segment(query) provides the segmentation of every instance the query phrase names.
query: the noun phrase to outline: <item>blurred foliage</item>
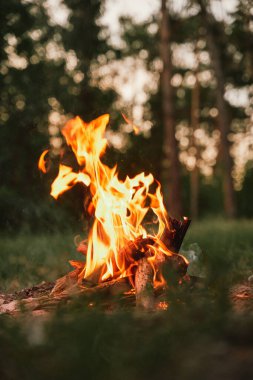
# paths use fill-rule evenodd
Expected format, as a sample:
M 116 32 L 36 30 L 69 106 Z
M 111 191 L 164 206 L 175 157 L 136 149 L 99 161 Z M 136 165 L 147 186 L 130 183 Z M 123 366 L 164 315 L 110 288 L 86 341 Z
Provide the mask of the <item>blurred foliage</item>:
M 154 15 L 143 23 L 137 23 L 129 17 L 124 17 L 120 20 L 122 45 L 115 47 L 110 44 L 110 31 L 97 21 L 104 11 L 105 1 L 97 0 L 82 1 L 74 0 L 62 1 L 70 13 L 64 25 L 57 24 L 51 17 L 45 1 L 1 1 L 0 20 L 1 24 L 0 37 L 0 163 L 1 177 L 0 200 L 0 228 L 16 230 L 25 225 L 33 230 L 65 228 L 68 223 L 80 225 L 82 221 L 82 188 L 74 189 L 73 193 L 64 195 L 57 203 L 48 196 L 50 184 L 56 172 L 57 163 L 65 148 L 55 150 L 51 143 L 52 132 L 48 129 L 56 115 L 60 115 L 57 124 L 58 132 L 52 136 L 57 138 L 66 118 L 78 114 L 88 121 L 106 111 L 112 114 L 111 131 L 115 130 L 115 125 L 122 123 L 119 109 L 117 87 L 101 85 L 107 76 L 98 70 L 117 61 L 120 66 L 127 56 L 141 60 L 149 72 L 159 75 L 159 15 Z M 162 150 L 163 132 L 160 88 L 157 82 L 154 90 L 147 87 L 148 100 L 144 105 L 144 120 L 150 120 L 153 126 L 149 134 L 135 136 L 127 132 L 127 147 L 122 150 L 111 147 L 106 160 L 111 166 L 117 161 L 122 176 L 135 174 L 141 171 L 150 171 L 161 181 L 160 167 L 163 156 Z M 215 26 L 222 50 L 222 57 L 227 83 L 238 88 L 252 84 L 252 32 L 250 28 L 251 18 L 248 1 L 240 1 L 232 16 L 232 22 L 225 24 L 216 20 Z M 198 54 L 207 54 L 205 34 L 194 2 L 189 2 L 189 9 L 195 9 L 189 17 L 170 11 L 170 17 L 173 46 L 197 45 Z M 174 63 L 173 72 L 181 76 L 181 84 L 174 88 L 174 102 L 175 118 L 177 125 L 185 121 L 190 129 L 192 87 L 186 83 L 191 72 L 186 66 Z M 201 175 L 200 186 L 200 216 L 222 213 L 221 178 L 218 165 L 215 165 L 212 181 Z M 215 108 L 214 83 L 211 72 L 210 80 L 201 86 L 200 126 L 209 136 L 217 127 L 217 115 L 210 117 L 210 109 Z M 242 190 L 238 192 L 239 216 L 252 217 L 250 195 L 252 191 L 252 169 L 249 162 Z M 230 106 L 233 124 L 233 134 L 240 132 L 244 133 L 247 128 L 247 116 L 243 107 Z M 41 152 L 51 145 L 51 164 L 47 177 L 38 172 L 37 161 Z M 188 213 L 191 194 L 188 168 L 182 166 L 185 209 Z M 198 65 L 201 72 L 210 70 L 209 60 Z M 113 69 L 109 75 L 112 84 L 115 73 Z
M 0 33 L 0 86 L 1 90 L 0 143 L 1 155 L 0 160 L 2 185 L 0 192 L 0 228 L 18 228 L 22 224 L 28 224 L 33 229 L 44 228 L 48 225 L 64 225 L 67 218 L 70 223 L 71 213 L 76 218 L 80 217 L 81 210 L 69 213 L 68 204 L 62 212 L 48 196 L 48 184 L 52 179 L 52 172 L 47 181 L 39 172 L 37 166 L 38 159 L 43 149 L 49 146 L 49 137 L 48 129 L 50 112 L 54 111 L 57 106 L 63 114 L 71 113 L 83 115 L 87 118 L 91 118 L 109 109 L 116 94 L 112 91 L 103 91 L 90 85 L 90 67 L 93 60 L 107 49 L 105 40 L 99 38 L 100 29 L 95 20 L 100 13 L 101 1 L 70 1 L 65 4 L 69 6 L 70 16 L 68 25 L 62 27 L 54 24 L 50 18 L 44 1 L 31 2 L 11 0 L 7 2 L 1 2 L 1 10 L 0 14 L 2 27 Z M 73 68 L 67 67 L 70 59 L 74 60 Z M 81 78 L 77 82 L 76 73 Z
M 192 114 L 198 114 L 197 128 L 210 137 L 219 130 L 219 121 L 223 116 L 217 108 L 216 95 L 217 80 L 215 76 L 212 58 L 208 49 L 208 29 L 203 21 L 199 7 L 199 1 L 188 1 L 179 10 L 175 11 L 174 2 L 168 2 L 170 25 L 170 33 L 174 79 L 173 88 L 173 107 L 175 122 L 178 132 L 186 127 L 188 143 L 180 147 L 181 152 L 187 152 L 188 158 L 196 159 L 198 167 L 207 165 L 210 172 L 207 176 L 202 169 L 198 169 L 201 178 L 198 184 L 199 192 L 199 216 L 204 216 L 223 213 L 222 197 L 227 196 L 224 192 L 222 169 L 224 157 L 220 142 L 216 145 L 216 149 L 219 153 L 212 163 L 205 162 L 208 149 L 208 142 L 205 150 L 203 140 L 198 144 L 194 138 L 194 132 L 192 122 Z M 238 215 L 252 217 L 252 211 L 250 206 L 246 212 L 245 206 L 249 200 L 246 194 L 249 190 L 250 162 L 245 167 L 245 176 L 242 168 L 237 167 L 238 161 L 243 160 L 241 156 L 245 154 L 245 161 L 252 160 L 252 154 L 246 153 L 252 151 L 252 62 L 252 22 L 252 14 L 249 1 L 243 0 L 238 2 L 235 8 L 225 17 L 222 10 L 222 5 L 209 1 L 202 2 L 212 15 L 212 22 L 211 27 L 220 58 L 223 80 L 227 90 L 244 91 L 249 100 L 246 107 L 242 105 L 236 105 L 236 95 L 234 94 L 232 102 L 226 99 L 230 120 L 230 133 L 228 137 L 229 141 L 238 141 L 232 144 L 234 152 L 236 144 L 241 142 L 241 150 L 233 153 L 235 167 L 233 173 L 235 185 L 237 189 L 238 209 Z M 133 56 L 137 59 L 144 61 L 147 70 L 158 78 L 161 70 L 160 53 L 159 49 L 160 41 L 158 23 L 158 15 L 154 15 L 147 21 L 137 23 L 130 17 L 121 17 L 123 45 L 122 51 L 123 57 Z M 160 84 L 151 83 L 150 89 L 147 85 L 148 100 L 145 104 L 144 119 L 151 120 L 152 126 L 150 142 L 145 142 L 151 157 L 156 157 L 154 167 L 157 178 L 162 179 L 160 175 L 161 162 L 164 156 L 161 148 L 163 135 L 162 95 L 160 89 Z M 187 159 L 182 162 L 182 179 L 184 190 L 184 211 L 190 213 L 191 189 L 190 183 L 191 169 L 187 165 Z M 195 110 L 192 98 L 196 75 L 200 84 L 199 108 Z M 186 52 L 182 53 L 183 49 L 191 51 L 191 59 Z M 241 131 L 241 140 L 236 139 L 236 134 Z M 180 145 L 182 137 L 177 136 Z M 246 143 L 248 137 L 251 143 Z M 212 3 L 212 11 L 209 10 Z M 245 143 L 243 147 L 243 138 Z

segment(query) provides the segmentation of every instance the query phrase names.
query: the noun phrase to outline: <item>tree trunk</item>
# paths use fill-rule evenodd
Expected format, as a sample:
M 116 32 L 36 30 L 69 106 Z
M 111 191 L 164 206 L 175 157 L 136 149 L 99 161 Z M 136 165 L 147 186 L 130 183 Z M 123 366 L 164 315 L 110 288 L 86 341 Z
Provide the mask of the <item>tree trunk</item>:
M 199 125 L 199 115 L 200 103 L 199 105 L 200 97 L 200 85 L 198 80 L 197 73 L 195 73 L 195 77 L 196 81 L 194 87 L 192 91 L 191 110 L 191 120 L 192 134 L 192 138 L 191 145 L 196 149 L 195 156 L 196 160 L 195 165 L 193 169 L 190 173 L 191 198 L 190 203 L 191 217 L 194 221 L 198 218 L 199 210 L 199 167 L 198 169 L 199 150 L 198 146 L 196 144 L 196 140 L 194 134 Z
M 236 216 L 236 206 L 232 175 L 233 160 L 230 154 L 230 144 L 228 139 L 228 135 L 230 132 L 230 118 L 228 106 L 224 98 L 225 88 L 225 82 L 218 43 L 217 39 L 213 31 L 213 27 L 214 21 L 211 14 L 206 10 L 206 2 L 203 0 L 198 0 L 198 2 L 203 23 L 206 30 L 206 34 L 207 44 L 209 51 L 217 83 L 216 90 L 216 100 L 219 113 L 218 119 L 221 136 L 221 161 L 223 177 L 223 184 L 224 206 L 226 217 L 232 218 Z
M 171 79 L 172 77 L 172 68 L 170 42 L 170 29 L 168 12 L 166 6 L 166 0 L 162 0 L 161 5 L 161 16 L 162 14 L 160 30 L 160 54 L 163 65 L 163 69 L 161 75 L 162 105 L 163 112 L 164 134 L 163 150 L 164 158 L 162 164 L 162 175 L 166 190 L 164 193 L 166 206 L 173 217 L 179 218 L 182 214 L 182 204 L 180 178 L 180 165 L 178 155 L 178 145 L 175 136 L 175 125 L 173 115 L 173 103 Z

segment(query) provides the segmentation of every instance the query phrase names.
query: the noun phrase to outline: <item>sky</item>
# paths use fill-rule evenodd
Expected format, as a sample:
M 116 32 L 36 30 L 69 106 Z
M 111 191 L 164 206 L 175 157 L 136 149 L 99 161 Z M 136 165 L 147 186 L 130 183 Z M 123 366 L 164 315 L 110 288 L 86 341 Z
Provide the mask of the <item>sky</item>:
M 159 4 L 159 0 L 106 0 L 105 8 L 105 14 L 103 15 L 102 22 L 110 27 L 110 29 L 113 34 L 117 34 L 119 29 L 119 25 L 118 20 L 121 15 L 129 15 L 134 17 L 138 21 L 142 21 L 148 18 L 152 13 L 158 9 Z M 68 12 L 67 8 L 62 4 L 61 0 L 47 0 L 47 2 L 50 6 L 51 10 L 51 16 L 57 23 L 64 24 L 67 22 Z
M 160 6 L 160 0 L 106 0 L 105 5 L 105 13 L 101 19 L 102 22 L 109 27 L 112 34 L 116 39 L 119 32 L 119 17 L 123 15 L 126 16 L 131 16 L 137 21 L 143 21 L 147 19 L 155 13 L 156 13 Z M 229 18 L 228 13 L 234 10 L 238 0 L 212 0 L 212 10 L 218 19 Z M 58 24 L 64 24 L 67 22 L 68 12 L 67 8 L 62 4 L 61 0 L 47 0 L 47 2 L 50 6 L 51 12 L 51 16 Z M 180 12 L 184 9 L 186 0 L 175 0 L 170 2 L 174 9 Z
M 109 27 L 111 38 L 111 42 L 116 45 L 120 45 L 120 25 L 119 20 L 121 16 L 131 16 L 137 22 L 141 22 L 149 19 L 154 14 L 159 10 L 161 0 L 105 0 L 105 11 L 100 20 L 101 24 Z M 137 65 L 132 59 L 128 59 L 116 69 L 117 73 L 117 77 L 115 81 L 117 89 L 121 96 L 122 104 L 136 103 L 135 110 L 133 110 L 133 114 L 138 122 L 142 120 L 141 104 L 146 101 L 145 93 L 143 89 L 146 85 L 152 81 L 149 74 L 145 70 L 144 65 L 140 61 Z M 234 10 L 239 0 L 211 0 L 211 8 L 217 19 L 221 20 L 224 19 L 229 20 L 229 13 Z M 58 24 L 66 25 L 69 13 L 67 8 L 63 4 L 61 0 L 46 0 L 49 5 L 51 18 Z M 226 96 L 228 101 L 235 105 L 246 106 L 248 101 L 247 92 L 243 90 L 237 91 L 229 89 Z M 185 46 L 174 51 L 174 57 L 184 55 L 184 59 L 191 68 L 192 65 L 191 52 L 186 50 L 190 47 Z M 167 2 L 172 6 L 174 10 L 181 13 L 184 11 L 187 0 L 172 0 Z M 113 69 L 115 73 L 115 64 Z
M 119 40 L 120 27 L 119 20 L 120 16 L 129 16 L 133 17 L 135 21 L 140 22 L 144 21 L 150 18 L 152 14 L 156 13 L 159 8 L 159 0 L 106 0 L 105 13 L 101 19 L 101 23 L 109 27 L 111 34 L 112 41 L 119 44 Z
M 121 97 L 123 107 L 133 103 L 132 115 L 136 122 L 143 122 L 142 117 L 142 105 L 146 100 L 144 88 L 150 84 L 154 86 L 157 78 L 151 78 L 149 73 L 145 69 L 145 61 L 136 63 L 131 57 L 125 60 L 123 64 L 112 64 L 112 67 L 107 67 L 105 77 L 110 78 L 108 70 L 112 69 L 116 73 L 116 77 L 112 83 L 108 83 L 108 86 L 115 86 Z M 105 0 L 105 11 L 99 22 L 109 28 L 111 37 L 111 44 L 120 45 L 120 25 L 119 20 L 121 16 L 131 16 L 137 22 L 141 22 L 149 19 L 153 14 L 157 14 L 160 7 L 161 0 Z M 211 0 L 211 7 L 216 18 L 220 20 L 225 19 L 229 21 L 229 13 L 234 10 L 239 0 Z M 68 9 L 63 4 L 61 0 L 48 0 L 51 18 L 58 24 L 66 25 L 69 13 Z M 228 89 L 226 97 L 231 104 L 239 106 L 247 106 L 248 98 L 247 90 L 240 90 Z M 174 49 L 173 56 L 186 63 L 190 69 L 193 65 L 191 47 L 185 45 Z M 174 10 L 181 13 L 185 11 L 187 0 L 170 0 L 168 2 Z

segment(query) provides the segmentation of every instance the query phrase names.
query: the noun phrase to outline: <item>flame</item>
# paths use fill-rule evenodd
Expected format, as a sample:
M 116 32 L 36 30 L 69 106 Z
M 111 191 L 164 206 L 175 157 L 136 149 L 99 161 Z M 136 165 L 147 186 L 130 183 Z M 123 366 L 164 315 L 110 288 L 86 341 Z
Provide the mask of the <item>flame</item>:
M 85 251 L 86 263 L 81 274 L 81 278 L 103 281 L 133 275 L 133 269 L 137 264 L 134 258 L 130 257 L 127 249 L 128 245 L 139 237 L 148 239 L 149 235 L 145 227 L 145 216 L 151 210 L 157 219 L 158 231 L 152 237 L 156 244 L 150 246 L 150 255 L 149 260 L 154 269 L 154 280 L 156 285 L 163 283 L 163 279 L 157 268 L 157 257 L 162 254 L 172 255 L 159 239 L 165 227 L 169 228 L 160 185 L 154 178 L 152 174 L 141 173 L 132 178 L 127 176 L 124 181 L 118 178 L 117 166 L 110 168 L 101 161 L 107 147 L 107 141 L 105 137 L 105 132 L 109 119 L 109 115 L 105 114 L 86 124 L 79 116 L 72 119 L 62 128 L 62 133 L 75 155 L 80 168 L 80 172 L 75 172 L 71 167 L 61 164 L 59 166 L 59 172 L 51 187 L 51 195 L 57 199 L 61 194 L 70 189 L 77 183 L 82 183 L 89 188 L 92 199 L 88 209 L 94 211 L 94 221 L 88 237 L 87 247 L 82 247 L 81 251 Z M 40 156 L 39 167 L 43 172 L 45 168 L 44 160 L 47 150 Z M 151 192 L 151 187 L 156 189 Z
M 43 151 L 39 159 L 38 164 L 38 168 L 44 173 L 46 173 L 47 172 L 45 158 L 46 154 L 50 151 L 48 149 L 44 151 Z
M 64 165 L 60 164 L 59 168 L 59 172 L 57 177 L 54 181 L 51 186 L 51 190 L 50 194 L 56 199 L 57 199 L 59 195 L 68 190 L 75 184 L 81 181 L 84 185 L 89 186 L 90 182 L 90 177 L 86 174 L 82 172 L 76 173 L 72 171 L 72 168 Z
M 140 127 L 137 126 L 128 118 L 127 117 L 124 113 L 121 113 L 126 123 L 130 125 L 131 126 L 132 126 L 134 134 L 137 135 L 140 133 Z

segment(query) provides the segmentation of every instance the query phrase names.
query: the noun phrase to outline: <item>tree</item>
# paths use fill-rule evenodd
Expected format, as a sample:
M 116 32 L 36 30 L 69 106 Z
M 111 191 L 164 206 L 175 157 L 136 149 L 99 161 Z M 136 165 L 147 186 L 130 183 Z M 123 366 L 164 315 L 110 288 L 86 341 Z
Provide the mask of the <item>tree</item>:
M 52 79 L 62 72 L 62 68 L 59 64 L 56 71 L 54 62 L 45 59 L 45 46 L 52 37 L 53 30 L 48 26 L 48 17 L 42 2 L 18 2 L 14 0 L 6 2 L 1 2 L 1 10 L 0 14 L 2 27 L 0 33 L 1 48 L 0 63 L 0 86 L 1 90 L 0 99 L 1 103 L 0 124 L 0 138 L 1 156 L 0 160 L 2 185 L 0 194 L 1 202 L 1 224 L 3 228 L 10 224 L 17 225 L 26 219 L 31 210 L 31 204 L 43 196 L 43 187 L 40 182 L 40 178 L 37 168 L 37 160 L 43 148 L 48 142 L 47 127 L 49 110 L 48 97 L 54 95 L 52 91 Z
M 204 27 L 206 31 L 206 37 L 208 46 L 217 83 L 216 88 L 216 100 L 219 113 L 218 118 L 221 137 L 220 145 L 221 147 L 221 161 L 223 176 L 224 207 L 226 216 L 232 218 L 236 216 L 236 207 L 235 194 L 233 184 L 232 173 L 233 161 L 230 152 L 230 143 L 228 139 L 228 136 L 231 130 L 230 126 L 231 124 L 231 118 L 229 112 L 228 106 L 224 97 L 225 91 L 225 76 L 221 58 L 221 52 L 219 48 L 219 42 L 216 37 L 215 30 L 217 26 L 211 14 L 207 9 L 207 5 L 204 0 L 197 0 L 200 7 L 200 13 Z M 221 35 L 224 36 L 222 29 L 220 28 Z
M 165 199 L 169 212 L 174 216 L 179 218 L 182 214 L 182 203 L 180 177 L 180 167 L 178 155 L 178 144 L 175 135 L 175 124 L 173 116 L 173 98 L 171 81 L 172 77 L 171 45 L 170 25 L 166 3 L 166 0 L 162 0 L 161 5 L 161 17 L 160 34 L 161 38 L 160 49 L 160 54 L 163 65 L 161 76 L 162 104 L 163 114 L 164 132 L 163 153 L 164 151 L 163 168 L 163 179 L 168 187 L 166 189 L 168 192 Z
M 0 192 L 0 201 L 1 205 L 0 222 L 2 227 L 8 226 L 13 227 L 20 226 L 26 222 L 35 227 L 37 223 L 41 226 L 47 225 L 52 214 L 47 186 L 47 177 L 42 179 L 37 167 L 38 158 L 43 149 L 50 145 L 49 125 L 52 111 L 58 112 L 55 108 L 55 104 L 60 107 L 63 113 L 79 114 L 89 118 L 95 111 L 99 113 L 109 109 L 115 93 L 107 93 L 103 98 L 101 89 L 92 87 L 90 82 L 91 76 L 91 63 L 106 50 L 105 43 L 98 38 L 101 29 L 96 23 L 96 19 L 99 15 L 100 1 L 93 0 L 86 2 L 66 1 L 67 5 L 72 6 L 70 21 L 76 23 L 77 28 L 71 29 L 53 23 L 47 11 L 46 4 L 43 0 L 31 1 L 21 1 L 11 0 L 7 2 L 1 1 L 0 20 L 1 24 L 0 37 L 0 86 L 1 90 L 0 99 L 0 141 L 1 155 L 0 160 L 2 185 Z M 70 58 L 77 59 L 77 67 L 69 68 Z
M 194 167 L 190 173 L 191 196 L 190 203 L 191 216 L 193 219 L 197 219 L 199 215 L 199 195 L 200 175 L 198 166 L 199 152 L 199 148 L 196 143 L 194 133 L 198 129 L 199 125 L 200 101 L 200 84 L 198 78 L 197 71 L 196 69 L 195 78 L 195 84 L 192 91 L 191 110 L 191 119 L 192 139 L 191 143 L 192 147 L 195 151 L 195 162 Z

